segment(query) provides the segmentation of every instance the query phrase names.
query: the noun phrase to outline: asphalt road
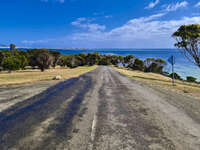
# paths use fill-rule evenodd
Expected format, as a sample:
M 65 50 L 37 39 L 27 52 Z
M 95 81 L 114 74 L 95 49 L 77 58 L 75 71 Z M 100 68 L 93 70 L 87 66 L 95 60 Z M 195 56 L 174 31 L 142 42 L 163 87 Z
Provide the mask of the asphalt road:
M 143 83 L 138 82 L 126 77 L 115 71 L 110 67 L 98 67 L 98 68 L 78 78 L 74 78 L 60 83 L 35 96 L 15 104 L 7 108 L 0 112 L 0 150 L 200 150 L 200 101 L 194 99 L 190 97 L 155 87 L 149 86 Z

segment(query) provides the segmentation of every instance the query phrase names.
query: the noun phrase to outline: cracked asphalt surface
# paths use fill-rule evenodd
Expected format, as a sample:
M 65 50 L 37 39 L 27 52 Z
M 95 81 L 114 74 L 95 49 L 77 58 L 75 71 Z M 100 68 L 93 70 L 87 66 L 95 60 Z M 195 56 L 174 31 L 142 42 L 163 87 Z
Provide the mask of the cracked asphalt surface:
M 24 100 L 19 101 L 5 108 L 0 110 L 0 150 L 200 150 L 200 101 L 185 95 L 178 94 L 164 89 L 158 89 L 139 82 L 129 78 L 115 71 L 111 67 L 101 66 L 94 70 L 77 78 L 75 78 L 56 84 L 39 94 Z M 0 104 L 7 104 L 13 98 L 5 99 L 0 99 Z M 4 95 L 6 88 L 0 88 L 0 97 Z M 31 88 L 31 86 L 27 86 L 24 90 Z

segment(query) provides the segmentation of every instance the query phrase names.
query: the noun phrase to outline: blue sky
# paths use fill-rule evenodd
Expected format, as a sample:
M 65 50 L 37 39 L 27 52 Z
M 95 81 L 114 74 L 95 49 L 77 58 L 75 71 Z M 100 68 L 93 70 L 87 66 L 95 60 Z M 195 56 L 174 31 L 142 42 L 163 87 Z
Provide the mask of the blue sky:
M 14 43 L 19 46 L 54 48 L 133 48 L 173 48 L 174 39 L 171 38 L 171 34 L 181 25 L 185 24 L 200 23 L 200 0 L 0 0 L 0 17 L 1 21 L 0 26 L 0 44 L 7 44 Z

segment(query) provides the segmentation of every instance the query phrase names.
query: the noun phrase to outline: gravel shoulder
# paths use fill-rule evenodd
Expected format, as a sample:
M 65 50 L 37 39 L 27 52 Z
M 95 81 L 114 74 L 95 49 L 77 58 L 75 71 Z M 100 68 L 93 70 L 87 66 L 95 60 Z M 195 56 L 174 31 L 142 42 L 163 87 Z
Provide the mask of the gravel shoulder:
M 3 150 L 93 150 L 159 150 L 196 150 L 200 149 L 200 101 L 185 95 L 176 93 L 169 90 L 163 89 L 140 82 L 127 77 L 115 71 L 110 67 L 105 67 L 101 66 L 94 70 L 77 78 L 75 78 L 56 84 L 47 82 L 36 85 L 42 89 L 36 88 L 36 92 L 44 91 L 36 96 L 26 95 L 28 87 L 34 89 L 34 85 L 29 84 L 21 87 L 14 86 L 8 90 L 4 87 L 0 88 L 0 94 L 4 96 L 0 101 L 1 110 L 0 115 L 0 149 Z M 10 106 L 6 107 L 5 103 L 12 103 Z M 13 95 L 11 98 L 5 95 Z M 16 94 L 21 95 L 17 98 Z M 29 98 L 23 101 L 27 96 Z

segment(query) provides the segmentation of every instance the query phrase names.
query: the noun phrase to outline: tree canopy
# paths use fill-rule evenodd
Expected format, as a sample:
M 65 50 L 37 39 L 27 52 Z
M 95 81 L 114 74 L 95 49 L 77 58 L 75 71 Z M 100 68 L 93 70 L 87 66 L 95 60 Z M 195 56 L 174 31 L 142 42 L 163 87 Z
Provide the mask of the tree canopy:
M 200 54 L 199 50 L 200 42 L 200 24 L 193 24 L 189 25 L 184 25 L 180 27 L 177 31 L 173 33 L 172 38 L 173 36 L 176 40 L 175 46 L 180 49 L 183 54 L 192 62 L 199 67 L 200 67 Z

